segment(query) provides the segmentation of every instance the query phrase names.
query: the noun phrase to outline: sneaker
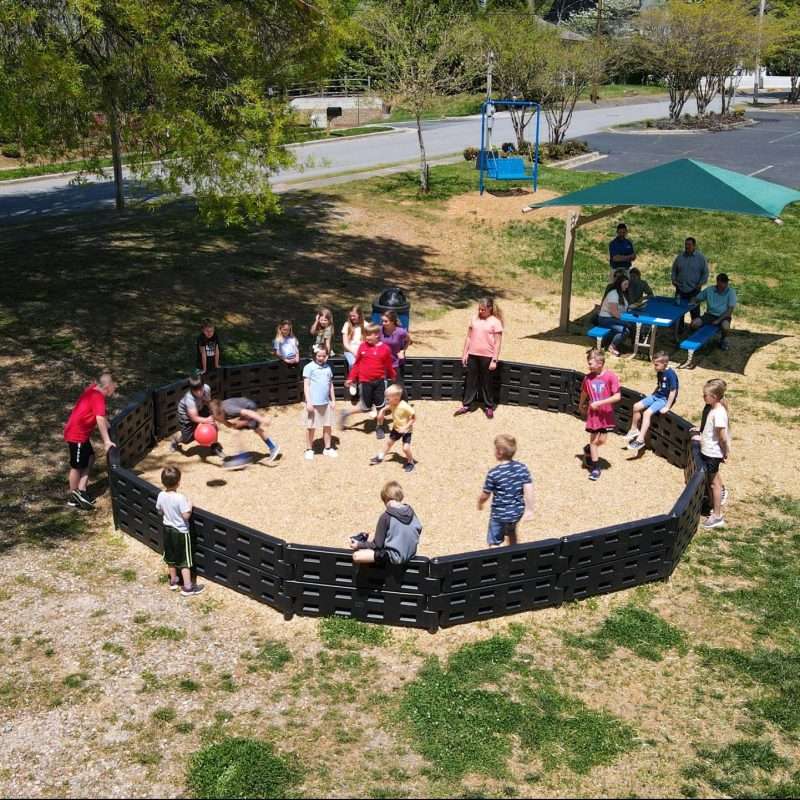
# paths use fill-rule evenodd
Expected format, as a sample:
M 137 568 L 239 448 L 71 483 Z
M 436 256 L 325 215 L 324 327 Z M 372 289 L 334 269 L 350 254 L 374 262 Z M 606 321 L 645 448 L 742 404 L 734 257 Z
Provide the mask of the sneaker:
M 331 458 L 335 458 L 339 457 L 337 452 L 334 448 L 325 448 L 323 451 L 323 455 Z
M 637 439 L 632 439 L 627 446 L 628 449 L 634 451 L 639 451 L 645 447 L 645 442 Z
M 725 351 L 729 350 L 730 346 L 728 342 L 727 343 L 727 339 L 723 338 L 720 342 L 719 346 L 721 350 Z
M 304 453 L 304 458 L 307 460 L 313 460 L 314 456 L 314 453 L 312 449 L 306 449 Z
M 712 513 L 702 524 L 703 529 L 709 529 L 721 527 L 725 527 L 725 522 L 723 517 L 715 517 Z
M 729 493 L 726 486 L 722 486 L 721 495 L 720 505 L 726 505 L 728 501 L 729 497 Z
M 351 397 L 356 397 L 358 394 L 358 389 L 356 385 L 355 384 L 351 384 L 349 388 L 349 393 Z
M 597 481 L 600 477 L 601 474 L 599 469 L 592 469 L 589 475 L 589 479 L 593 481 Z
M 251 456 L 247 453 L 240 453 L 226 459 L 223 463 L 223 468 L 230 470 L 242 469 L 248 466 L 251 462 Z
M 407 473 L 414 471 L 415 467 L 415 462 L 406 462 L 406 463 L 403 467 L 403 471 Z
M 186 597 L 190 597 L 198 595 L 204 591 L 205 587 L 204 585 L 195 584 L 188 587 L 181 588 L 181 596 Z
M 469 413 L 470 410 L 468 406 L 463 406 L 463 405 L 455 411 L 453 415 L 454 416 L 459 416 L 464 414 Z
M 76 509 L 81 508 L 80 500 L 77 491 L 73 491 L 69 493 L 66 503 L 68 507 Z
M 73 493 L 78 501 L 80 507 L 86 510 L 95 510 L 95 501 L 89 497 L 89 495 L 84 491 L 78 490 Z
M 613 356 L 618 357 L 620 356 L 620 352 L 614 347 L 613 346 L 609 346 L 608 350 Z
M 170 579 L 169 586 L 170 591 L 176 591 L 182 588 L 182 582 L 177 578 L 174 582 Z
M 632 429 L 625 435 L 626 441 L 631 441 L 638 438 L 639 432 L 637 429 Z
M 377 440 L 381 440 L 385 438 L 385 431 L 383 427 L 381 426 L 377 426 L 375 432 Z
M 494 415 L 494 409 L 490 407 L 486 407 L 484 410 L 485 416 L 489 419 L 493 419 Z
M 371 458 L 369 464 L 372 465 L 378 465 L 382 463 L 384 458 L 380 455 L 376 455 L 375 457 Z
M 268 462 L 274 462 L 277 457 L 280 453 L 281 449 L 279 445 L 275 444 L 272 448 L 269 448 L 269 455 Z
M 224 453 L 223 447 L 217 442 L 210 446 L 210 448 L 212 455 L 223 457 Z
M 178 441 L 174 439 L 170 441 L 169 449 L 170 453 L 174 453 L 179 451 L 180 449 L 180 445 Z

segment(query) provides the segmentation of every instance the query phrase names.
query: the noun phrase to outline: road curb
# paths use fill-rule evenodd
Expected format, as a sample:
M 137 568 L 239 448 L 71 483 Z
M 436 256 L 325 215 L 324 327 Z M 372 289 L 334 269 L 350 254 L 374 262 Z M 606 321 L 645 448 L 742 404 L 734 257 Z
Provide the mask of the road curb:
M 590 163 L 607 158 L 607 154 L 602 154 L 598 151 L 594 151 L 589 153 L 580 155 L 560 162 L 549 164 L 545 163 L 544 165 L 562 169 L 572 169 Z

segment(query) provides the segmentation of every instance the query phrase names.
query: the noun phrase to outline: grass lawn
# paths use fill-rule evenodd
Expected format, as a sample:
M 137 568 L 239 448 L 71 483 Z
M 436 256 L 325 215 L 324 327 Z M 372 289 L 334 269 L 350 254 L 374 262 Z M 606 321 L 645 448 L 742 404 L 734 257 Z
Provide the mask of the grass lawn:
M 193 363 L 192 340 L 199 320 L 208 313 L 218 321 L 228 362 L 264 358 L 278 318 L 290 316 L 306 350 L 316 305 L 332 304 L 338 323 L 347 305 L 371 300 L 388 284 L 412 287 L 412 328 L 418 353 L 454 353 L 461 347 L 469 306 L 486 291 L 497 294 L 509 315 L 504 352 L 513 359 L 581 366 L 587 339 L 555 334 L 563 220 L 533 217 L 483 221 L 472 214 L 476 180 L 473 164 L 434 167 L 432 195 L 419 198 L 414 171 L 285 196 L 283 214 L 247 232 L 200 228 L 188 205 L 27 221 L 0 231 L 5 279 L 0 290 L 0 365 L 4 458 L 0 470 L 0 701 L 4 710 L 0 792 L 4 796 L 86 796 L 114 792 L 128 796 L 224 796 L 483 797 L 562 796 L 791 797 L 800 794 L 800 646 L 797 589 L 800 579 L 800 504 L 791 469 L 796 437 L 800 332 L 800 213 L 788 210 L 782 228 L 755 218 L 639 208 L 625 214 L 644 272 L 656 288 L 664 288 L 669 263 L 686 235 L 694 235 L 715 268 L 729 272 L 742 302 L 730 355 L 712 351 L 681 376 L 681 413 L 697 421 L 702 382 L 719 374 L 729 381 L 734 456 L 722 469 L 731 493 L 726 528 L 697 534 L 670 582 L 437 633 L 369 626 L 346 619 L 284 619 L 271 609 L 218 586 L 187 603 L 166 590 L 160 558 L 113 530 L 102 469 L 96 481 L 99 510 L 83 517 L 63 506 L 65 462 L 61 428 L 72 401 L 100 366 L 113 366 L 124 396 L 176 378 Z M 614 219 L 580 230 L 576 260 L 576 307 L 589 308 L 607 274 L 606 248 Z M 301 486 L 286 486 L 276 475 L 263 486 L 309 514 L 326 514 L 313 503 L 314 476 Z M 541 187 L 563 193 L 608 177 L 544 167 Z M 613 365 L 626 385 L 649 389 L 654 381 L 650 364 L 622 359 Z M 534 474 L 548 468 L 543 444 L 526 442 Z M 591 509 L 576 509 L 576 526 L 591 527 Z M 465 502 L 473 503 L 482 475 L 464 487 Z

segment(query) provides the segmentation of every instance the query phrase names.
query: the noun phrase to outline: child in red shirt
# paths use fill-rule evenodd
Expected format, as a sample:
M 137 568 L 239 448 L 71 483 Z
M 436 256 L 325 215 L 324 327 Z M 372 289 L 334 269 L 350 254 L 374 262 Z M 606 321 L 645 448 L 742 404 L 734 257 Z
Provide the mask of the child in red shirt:
M 345 381 L 345 386 L 348 387 L 356 383 L 360 384 L 361 395 L 359 404 L 351 410 L 341 410 L 339 418 L 339 427 L 344 427 L 348 417 L 353 413 L 369 411 L 374 405 L 377 415 L 385 406 L 385 391 L 387 379 L 394 381 L 397 373 L 392 363 L 392 354 L 388 345 L 379 340 L 380 329 L 377 325 L 369 324 L 364 326 L 364 340 L 357 350 L 356 359 Z M 376 438 L 383 439 L 385 435 L 384 427 L 379 424 L 376 428 Z
M 587 353 L 588 373 L 583 380 L 579 403 L 579 412 L 586 417 L 586 430 L 590 435 L 590 443 L 584 447 L 584 459 L 590 470 L 589 479 L 595 481 L 600 478 L 599 461 L 599 447 L 606 443 L 608 432 L 616 430 L 614 405 L 621 400 L 620 384 L 618 376 L 612 371 L 605 369 L 605 352 L 599 349 L 590 349 Z

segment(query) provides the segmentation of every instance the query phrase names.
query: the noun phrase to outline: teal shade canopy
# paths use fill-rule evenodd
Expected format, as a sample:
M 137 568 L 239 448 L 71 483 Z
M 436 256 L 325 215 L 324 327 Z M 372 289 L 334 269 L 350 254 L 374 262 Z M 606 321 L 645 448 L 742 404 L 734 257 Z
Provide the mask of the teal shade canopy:
M 777 219 L 786 205 L 800 201 L 800 191 L 692 159 L 680 159 L 659 166 L 609 181 L 538 204 L 530 204 L 530 208 L 558 206 L 608 205 L 647 206 L 684 208 L 762 216 Z

